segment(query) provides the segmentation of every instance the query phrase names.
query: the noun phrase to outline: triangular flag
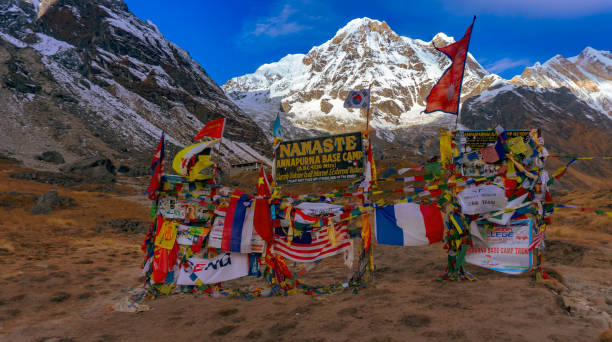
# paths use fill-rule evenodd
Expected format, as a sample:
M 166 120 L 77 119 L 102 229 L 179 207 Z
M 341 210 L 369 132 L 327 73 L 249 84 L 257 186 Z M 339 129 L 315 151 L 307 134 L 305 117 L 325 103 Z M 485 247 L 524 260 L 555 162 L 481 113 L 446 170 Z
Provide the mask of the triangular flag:
M 274 137 L 281 138 L 282 138 L 282 134 L 280 118 L 280 114 L 278 112 L 274 123 L 273 132 Z
M 437 50 L 443 53 L 452 60 L 450 67 L 446 70 L 440 79 L 432 89 L 426 100 L 427 104 L 424 112 L 429 113 L 437 111 L 442 111 L 451 114 L 457 115 L 459 110 L 460 96 L 461 88 L 467 56 L 472 30 L 476 17 L 474 15 L 474 20 L 466 31 L 464 36 L 461 40 L 442 48 L 438 48 L 434 46 Z

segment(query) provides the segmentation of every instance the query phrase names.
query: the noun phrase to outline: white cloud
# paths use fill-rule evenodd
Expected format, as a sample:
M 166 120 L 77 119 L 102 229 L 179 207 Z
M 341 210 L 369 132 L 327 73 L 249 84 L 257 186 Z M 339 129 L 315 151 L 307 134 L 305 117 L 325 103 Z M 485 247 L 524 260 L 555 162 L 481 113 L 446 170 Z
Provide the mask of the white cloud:
M 297 33 L 310 28 L 309 26 L 300 24 L 294 16 L 298 11 L 289 4 L 285 4 L 282 9 L 279 15 L 265 18 L 260 18 L 255 24 L 255 29 L 250 32 L 249 34 L 257 37 L 263 35 L 273 37 L 283 36 Z
M 492 73 L 498 73 L 514 67 L 521 66 L 525 66 L 530 64 L 530 61 L 526 59 L 519 59 L 503 58 L 499 60 L 487 65 L 486 69 Z

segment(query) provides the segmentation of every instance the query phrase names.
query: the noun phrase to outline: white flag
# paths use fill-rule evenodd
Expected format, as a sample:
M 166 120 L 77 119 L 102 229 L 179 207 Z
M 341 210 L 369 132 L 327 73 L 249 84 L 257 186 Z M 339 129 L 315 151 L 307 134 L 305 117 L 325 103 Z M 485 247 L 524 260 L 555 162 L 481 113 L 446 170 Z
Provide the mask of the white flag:
M 345 101 L 344 106 L 346 108 L 356 108 L 365 109 L 369 108 L 370 104 L 370 89 L 362 89 L 360 90 L 354 90 L 349 93 Z

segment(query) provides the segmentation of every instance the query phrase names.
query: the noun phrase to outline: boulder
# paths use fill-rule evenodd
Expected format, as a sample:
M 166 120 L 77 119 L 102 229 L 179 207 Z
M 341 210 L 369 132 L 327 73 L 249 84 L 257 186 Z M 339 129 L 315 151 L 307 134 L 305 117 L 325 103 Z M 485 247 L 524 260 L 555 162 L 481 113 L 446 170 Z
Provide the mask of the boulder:
M 144 166 L 134 166 L 120 165 L 118 169 L 117 170 L 118 173 L 121 173 L 126 175 L 132 177 L 151 176 L 152 172 L 151 168 Z
M 117 170 L 118 173 L 122 173 L 125 174 L 130 172 L 130 170 L 131 170 L 129 166 L 124 165 L 120 165 Z
M 42 161 L 55 164 L 61 164 L 65 163 L 65 161 L 63 157 L 59 152 L 53 151 L 47 151 L 43 153 L 41 154 L 43 155 L 36 156 L 36 159 Z
M 137 219 L 128 218 L 126 219 L 115 219 L 108 221 L 102 223 L 103 227 L 99 227 L 100 232 L 103 229 L 108 228 L 112 229 L 115 233 L 128 233 L 143 234 L 147 232 L 148 227 L 148 223 L 142 221 Z
M 115 182 L 116 168 L 110 159 L 101 157 L 93 157 L 89 158 L 86 158 L 62 167 L 59 169 L 63 172 L 76 174 L 84 177 L 86 182 L 91 183 L 107 184 Z
M 321 111 L 327 114 L 329 114 L 329 113 L 333 107 L 333 103 L 332 105 L 327 99 L 322 99 L 320 102 L 320 107 Z
M 55 188 L 39 197 L 32 211 L 32 214 L 50 214 L 53 210 L 61 208 L 67 208 L 75 205 L 74 199 L 66 197 L 59 196 L 58 192 Z

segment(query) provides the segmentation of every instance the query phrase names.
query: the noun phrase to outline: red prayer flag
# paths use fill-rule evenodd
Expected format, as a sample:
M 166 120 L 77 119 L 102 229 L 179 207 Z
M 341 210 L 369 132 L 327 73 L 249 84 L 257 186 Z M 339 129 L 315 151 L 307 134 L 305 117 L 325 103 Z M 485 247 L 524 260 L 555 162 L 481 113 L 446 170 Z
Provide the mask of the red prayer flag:
M 162 131 L 162 136 L 153 157 L 152 162 L 152 166 L 153 173 L 151 181 L 145 192 L 148 196 L 149 199 L 154 200 L 156 199 L 157 193 L 156 192 L 160 190 L 162 186 L 161 178 L 163 173 L 163 169 L 165 156 L 164 148 L 165 136 Z
M 264 241 L 273 242 L 274 238 L 269 200 L 271 193 L 269 182 L 265 174 L 263 166 L 261 168 L 257 188 L 257 193 L 255 201 L 254 214 L 254 229 Z
M 461 88 L 472 30 L 476 18 L 474 15 L 474 20 L 466 31 L 464 36 L 461 40 L 442 48 L 438 48 L 434 46 L 437 50 L 448 56 L 452 61 L 451 65 L 444 73 L 438 82 L 432 89 L 426 100 L 427 104 L 424 113 L 430 113 L 436 111 L 442 111 L 451 114 L 458 115 Z
M 204 137 L 221 138 L 224 130 L 225 118 L 221 118 L 212 121 L 205 125 L 198 133 L 194 138 L 194 141 L 200 140 Z

